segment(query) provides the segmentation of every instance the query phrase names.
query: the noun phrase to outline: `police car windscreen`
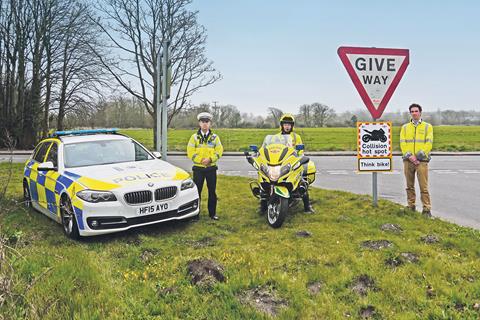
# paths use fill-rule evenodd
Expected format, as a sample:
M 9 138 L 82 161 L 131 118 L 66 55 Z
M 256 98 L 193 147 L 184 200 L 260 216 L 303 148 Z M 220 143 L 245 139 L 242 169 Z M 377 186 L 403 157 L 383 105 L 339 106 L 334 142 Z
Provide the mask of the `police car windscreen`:
M 64 163 L 66 168 L 99 165 L 126 162 L 149 160 L 154 159 L 143 147 L 131 140 L 108 140 L 106 141 L 95 141 L 67 144 L 64 145 Z

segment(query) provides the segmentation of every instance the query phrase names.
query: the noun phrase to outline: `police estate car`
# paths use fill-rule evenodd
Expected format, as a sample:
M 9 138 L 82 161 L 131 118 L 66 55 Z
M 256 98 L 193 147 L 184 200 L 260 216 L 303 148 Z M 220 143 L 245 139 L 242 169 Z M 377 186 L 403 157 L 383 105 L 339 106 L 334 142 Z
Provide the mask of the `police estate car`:
M 135 140 L 117 133 L 115 129 L 101 129 L 97 130 L 58 131 L 51 137 L 40 142 L 25 165 L 23 181 L 24 199 L 27 206 L 31 206 L 49 217 L 62 224 L 65 234 L 71 238 L 103 234 L 126 230 L 133 227 L 147 225 L 169 220 L 176 220 L 190 218 L 199 214 L 199 202 L 197 188 L 187 172 L 157 158 L 159 154 L 150 152 Z

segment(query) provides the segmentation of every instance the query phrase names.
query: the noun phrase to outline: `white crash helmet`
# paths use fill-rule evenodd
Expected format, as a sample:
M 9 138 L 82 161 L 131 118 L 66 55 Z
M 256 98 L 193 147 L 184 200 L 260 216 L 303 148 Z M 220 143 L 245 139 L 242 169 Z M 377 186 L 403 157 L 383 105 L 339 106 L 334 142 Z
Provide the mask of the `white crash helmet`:
M 197 115 L 197 117 L 198 121 L 205 120 L 212 121 L 213 117 L 209 112 L 202 112 Z

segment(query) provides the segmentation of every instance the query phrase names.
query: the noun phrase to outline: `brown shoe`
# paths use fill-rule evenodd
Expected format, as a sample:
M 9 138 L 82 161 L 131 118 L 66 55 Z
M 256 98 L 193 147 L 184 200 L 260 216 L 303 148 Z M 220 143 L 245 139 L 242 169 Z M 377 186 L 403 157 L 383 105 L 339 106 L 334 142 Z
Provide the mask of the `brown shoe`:
M 424 216 L 428 218 L 431 218 L 432 217 L 431 210 L 427 209 L 423 209 L 422 214 Z
M 416 206 L 414 205 L 412 206 L 405 206 L 404 210 L 405 208 L 405 210 L 416 211 Z

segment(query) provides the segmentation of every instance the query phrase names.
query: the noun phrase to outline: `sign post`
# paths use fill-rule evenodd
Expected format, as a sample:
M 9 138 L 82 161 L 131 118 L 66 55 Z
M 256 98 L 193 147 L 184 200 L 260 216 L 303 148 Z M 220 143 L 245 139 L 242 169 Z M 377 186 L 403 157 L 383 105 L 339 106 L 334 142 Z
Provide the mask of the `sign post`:
M 353 47 L 339 47 L 337 52 L 362 100 L 371 114 L 373 120 L 373 124 L 377 124 L 375 121 L 381 117 L 387 105 L 409 64 L 409 49 L 375 48 Z M 378 202 L 377 177 L 377 172 L 386 171 L 391 171 L 391 155 L 390 157 L 388 170 L 384 170 L 383 164 L 387 164 L 387 160 L 361 160 L 358 153 L 358 171 L 372 171 L 372 184 L 373 206 L 377 206 Z M 372 170 L 360 170 L 369 166 Z M 391 123 L 390 125 L 390 136 L 391 134 Z M 390 148 L 391 146 L 391 136 L 390 138 Z

